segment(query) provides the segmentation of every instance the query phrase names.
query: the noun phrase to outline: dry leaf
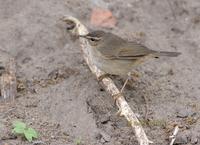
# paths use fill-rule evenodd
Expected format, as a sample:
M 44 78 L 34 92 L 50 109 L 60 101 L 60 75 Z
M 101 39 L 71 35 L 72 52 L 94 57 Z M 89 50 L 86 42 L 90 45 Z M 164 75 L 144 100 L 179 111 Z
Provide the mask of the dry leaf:
M 115 26 L 116 24 L 116 20 L 114 16 L 113 17 L 112 12 L 107 9 L 95 8 L 92 10 L 91 19 L 91 21 L 90 19 L 92 25 L 104 27 L 108 27 L 111 28 Z

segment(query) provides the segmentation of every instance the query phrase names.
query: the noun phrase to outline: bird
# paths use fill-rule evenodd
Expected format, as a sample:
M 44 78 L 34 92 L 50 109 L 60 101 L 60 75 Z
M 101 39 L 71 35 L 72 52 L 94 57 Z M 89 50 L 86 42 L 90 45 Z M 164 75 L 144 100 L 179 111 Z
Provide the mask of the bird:
M 80 35 L 80 37 L 87 39 L 91 47 L 91 55 L 90 55 L 93 62 L 99 69 L 103 71 L 107 74 L 111 75 L 126 76 L 126 75 L 130 76 L 131 72 L 133 71 L 134 67 L 144 62 L 149 60 L 151 58 L 158 58 L 162 56 L 172 57 L 176 57 L 180 55 L 182 53 L 178 52 L 158 51 L 147 48 L 146 46 L 139 43 L 137 43 L 133 41 L 128 41 L 110 32 L 106 32 L 101 30 L 97 30 L 95 31 L 89 32 L 88 34 L 84 35 Z M 128 79 L 127 79 L 121 90 L 122 91 L 128 81 Z

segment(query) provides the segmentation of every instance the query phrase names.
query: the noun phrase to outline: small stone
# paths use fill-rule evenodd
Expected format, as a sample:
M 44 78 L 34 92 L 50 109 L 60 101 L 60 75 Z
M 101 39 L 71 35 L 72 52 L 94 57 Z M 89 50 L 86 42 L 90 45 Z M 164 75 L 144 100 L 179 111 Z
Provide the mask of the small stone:
M 50 136 L 52 137 L 50 138 L 55 139 L 55 136 L 53 135 Z
M 188 142 L 187 137 L 177 137 L 174 144 L 178 145 L 187 144 Z
M 106 134 L 108 133 L 102 132 L 100 133 L 102 137 L 101 140 L 102 140 L 102 138 L 106 141 L 104 142 L 109 142 L 111 138 L 110 135 Z
M 191 141 L 192 144 L 197 144 L 198 142 L 198 138 L 194 136 L 192 136 Z
M 194 111 L 193 113 L 191 109 L 188 109 L 184 110 L 186 109 L 182 109 L 178 111 L 177 112 L 177 117 L 182 118 L 186 118 L 193 115 L 194 113 Z
M 187 144 L 191 139 L 191 137 L 189 133 L 187 132 L 182 133 L 178 134 L 174 143 L 174 144 L 179 145 Z
M 102 137 L 100 140 L 101 143 L 105 143 L 106 142 Z
M 95 137 L 96 137 L 97 140 L 100 140 L 102 137 L 103 136 L 99 133 L 97 133 Z
M 106 124 L 109 120 L 110 122 L 110 117 L 107 115 L 105 115 L 101 117 L 100 121 L 102 124 Z

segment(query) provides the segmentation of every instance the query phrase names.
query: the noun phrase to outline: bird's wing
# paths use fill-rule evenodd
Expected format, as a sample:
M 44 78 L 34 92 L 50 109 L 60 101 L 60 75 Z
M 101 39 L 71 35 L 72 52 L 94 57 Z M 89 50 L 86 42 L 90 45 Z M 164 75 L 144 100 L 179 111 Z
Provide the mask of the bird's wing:
M 121 45 L 120 49 L 119 46 L 116 46 L 106 51 L 106 54 L 104 54 L 105 57 L 109 59 L 113 59 L 130 60 L 135 60 L 148 55 L 156 52 L 152 50 L 151 50 L 144 46 L 140 44 L 138 44 L 134 42 L 127 42 L 129 43 L 121 44 Z

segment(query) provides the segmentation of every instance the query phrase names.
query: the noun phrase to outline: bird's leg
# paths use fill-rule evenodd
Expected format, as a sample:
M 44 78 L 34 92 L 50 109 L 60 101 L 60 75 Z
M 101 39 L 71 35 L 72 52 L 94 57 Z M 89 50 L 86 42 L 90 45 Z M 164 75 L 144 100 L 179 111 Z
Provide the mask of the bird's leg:
M 128 76 L 120 91 L 120 93 L 122 93 L 126 85 L 131 78 L 131 71 L 130 73 L 129 71 Z
M 127 84 L 129 79 L 130 79 L 129 76 L 128 76 L 120 91 L 120 93 L 122 93 L 126 85 Z
M 128 73 L 128 77 L 123 85 L 123 87 L 122 87 L 120 92 L 122 93 L 125 87 L 129 81 L 133 82 L 130 80 L 135 80 L 135 78 L 137 78 L 141 76 L 142 75 L 138 72 L 136 71 L 132 71 Z

